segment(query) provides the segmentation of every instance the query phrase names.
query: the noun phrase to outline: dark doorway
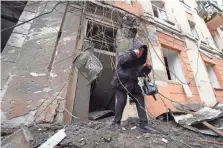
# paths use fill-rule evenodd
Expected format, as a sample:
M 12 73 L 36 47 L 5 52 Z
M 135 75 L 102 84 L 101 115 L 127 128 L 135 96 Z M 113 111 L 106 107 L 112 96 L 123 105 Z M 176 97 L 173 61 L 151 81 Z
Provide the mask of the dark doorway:
M 115 39 L 117 31 L 118 30 L 112 27 L 106 26 L 100 23 L 89 21 L 87 28 L 86 36 L 90 42 L 91 46 L 95 47 L 94 48 L 94 53 L 96 57 L 100 60 L 103 66 L 103 70 L 101 72 L 99 76 L 91 85 L 91 91 L 89 108 L 89 112 L 108 110 L 116 111 L 115 110 L 115 95 L 113 91 L 112 90 L 111 83 L 113 76 L 114 72 L 115 58 L 116 60 L 115 53 Z
M 91 94 L 90 99 L 89 112 L 106 110 L 110 110 L 115 111 L 115 95 L 113 91 L 112 92 L 111 82 L 113 77 L 114 69 L 113 70 L 112 65 L 113 61 L 115 64 L 115 56 L 108 55 L 101 53 L 99 53 L 95 52 L 95 55 L 98 56 L 103 66 L 103 70 L 102 70 L 100 75 L 99 76 L 91 85 Z

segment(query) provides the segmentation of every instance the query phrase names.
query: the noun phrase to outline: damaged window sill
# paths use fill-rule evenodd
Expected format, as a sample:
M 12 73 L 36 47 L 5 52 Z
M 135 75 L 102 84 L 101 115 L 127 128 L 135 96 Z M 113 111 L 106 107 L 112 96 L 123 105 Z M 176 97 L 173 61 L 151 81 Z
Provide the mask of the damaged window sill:
M 218 90 L 223 91 L 223 88 L 214 88 L 214 90 Z

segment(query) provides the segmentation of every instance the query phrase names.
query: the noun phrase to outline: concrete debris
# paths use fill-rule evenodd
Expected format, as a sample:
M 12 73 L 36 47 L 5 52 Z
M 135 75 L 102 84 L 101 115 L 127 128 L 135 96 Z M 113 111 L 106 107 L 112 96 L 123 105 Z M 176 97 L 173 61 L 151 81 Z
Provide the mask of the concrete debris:
M 86 145 L 86 142 L 84 138 L 81 138 L 80 143 L 81 147 L 82 146 Z
M 189 113 L 191 114 L 175 115 L 173 115 L 174 118 L 176 122 L 182 125 L 191 125 L 203 122 L 203 121 L 212 120 L 216 119 L 223 116 L 223 112 L 219 110 L 214 109 L 207 107 L 205 107 L 199 110 L 199 111 L 192 113 L 194 114 Z
M 163 137 L 161 141 L 165 143 L 168 143 L 168 140 L 164 138 Z
M 222 132 L 221 130 L 223 126 L 223 123 L 221 117 L 223 117 L 223 111 L 221 110 L 222 104 L 217 104 L 215 107 L 215 109 L 207 107 L 204 107 L 196 111 L 193 111 L 197 108 L 191 108 L 192 106 L 195 107 L 189 103 L 186 105 L 191 107 L 183 108 L 181 111 L 173 112 L 172 115 L 175 121 L 176 122 L 185 128 L 189 129 L 195 132 L 197 132 L 208 135 L 217 136 L 222 136 Z M 178 105 L 174 104 L 177 106 L 179 107 L 181 105 Z
M 65 129 L 62 129 L 60 130 L 46 141 L 46 142 L 42 144 L 39 148 L 52 148 L 58 144 L 62 140 L 66 137 Z
M 135 126 L 130 129 L 132 130 L 136 129 L 136 126 Z
M 154 128 L 162 129 L 165 134 L 157 134 L 143 133 L 139 130 L 131 130 L 132 127 L 137 127 L 138 120 L 135 118 L 130 118 L 122 123 L 122 125 L 126 130 L 122 132 L 113 132 L 109 129 L 113 118 L 108 118 L 97 121 L 86 121 L 88 122 L 80 121 L 66 126 L 64 131 L 64 125 L 43 124 L 39 124 L 34 126 L 29 127 L 29 128 L 33 135 L 34 139 L 31 143 L 30 147 L 43 147 L 45 144 L 45 147 L 68 147 L 87 148 L 91 147 L 94 148 L 98 147 L 115 148 L 134 148 L 149 147 L 153 148 L 157 147 L 162 148 L 169 147 L 174 148 L 178 148 L 180 147 L 185 148 L 197 146 L 201 146 L 201 143 L 200 141 L 196 141 L 191 144 L 191 139 L 197 139 L 197 137 L 211 141 L 216 141 L 215 137 L 209 137 L 195 133 L 180 127 L 177 127 L 175 123 L 171 121 L 169 121 L 167 126 L 166 122 L 157 120 L 151 121 Z M 216 147 L 220 145 L 213 143 L 202 145 L 202 148 Z
M 22 127 L 22 128 L 16 131 L 11 135 L 3 139 L 1 145 L 2 148 L 29 148 L 30 146 L 31 141 L 35 140 L 34 139 L 31 133 L 27 127 L 23 126 Z
M 102 111 L 96 111 L 89 113 L 89 119 L 91 120 L 95 120 L 107 117 L 114 115 L 114 112 L 110 110 L 106 110 Z
M 178 103 L 173 102 L 174 110 L 172 110 L 172 112 L 177 113 L 183 113 L 193 111 L 193 112 L 196 111 L 201 110 L 199 109 L 203 108 L 203 105 L 199 102 L 184 102 L 180 103 L 176 102 Z

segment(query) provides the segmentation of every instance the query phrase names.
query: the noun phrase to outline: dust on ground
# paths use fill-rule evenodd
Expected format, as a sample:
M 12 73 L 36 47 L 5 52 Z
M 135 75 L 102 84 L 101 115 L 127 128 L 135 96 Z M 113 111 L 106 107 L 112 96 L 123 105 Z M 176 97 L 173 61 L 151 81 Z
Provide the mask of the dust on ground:
M 152 120 L 149 125 L 160 131 L 160 134 L 152 134 L 140 132 L 135 126 L 137 126 L 137 118 L 128 118 L 128 120 L 124 121 L 122 125 L 125 129 L 122 133 L 118 132 L 113 132 L 110 130 L 111 118 L 109 118 L 99 121 L 92 121 L 75 123 L 71 125 L 67 126 L 61 125 L 39 125 L 30 127 L 31 132 L 33 135 L 35 140 L 32 143 L 32 147 L 38 147 L 60 129 L 64 128 L 67 135 L 63 141 L 57 146 L 64 148 L 219 148 L 222 146 L 203 142 L 192 141 L 198 139 L 203 139 L 222 142 L 221 138 L 211 136 L 207 136 L 190 131 L 178 125 L 172 121 L 167 121 L 169 122 L 158 120 Z

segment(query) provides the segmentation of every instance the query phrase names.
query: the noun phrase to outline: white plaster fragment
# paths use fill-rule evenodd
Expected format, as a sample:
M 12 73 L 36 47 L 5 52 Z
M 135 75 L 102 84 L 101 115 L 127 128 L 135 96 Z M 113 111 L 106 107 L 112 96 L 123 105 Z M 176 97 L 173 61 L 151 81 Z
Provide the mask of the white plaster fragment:
M 48 93 L 48 92 L 52 90 L 53 89 L 46 87 L 48 88 L 44 88 L 43 91 L 44 92 Z
M 168 143 L 168 140 L 164 138 L 162 138 L 162 142 L 167 143 Z
M 35 91 L 37 92 L 33 92 L 36 94 L 43 92 L 41 91 Z
M 39 74 L 32 72 L 30 72 L 30 75 L 35 77 L 42 76 L 46 76 L 46 74 L 44 73 L 39 73 Z
M 53 73 L 50 73 L 50 76 L 53 78 L 57 77 L 57 74 Z
M 15 50 L 11 50 L 7 52 L 10 53 L 10 54 L 15 52 Z

